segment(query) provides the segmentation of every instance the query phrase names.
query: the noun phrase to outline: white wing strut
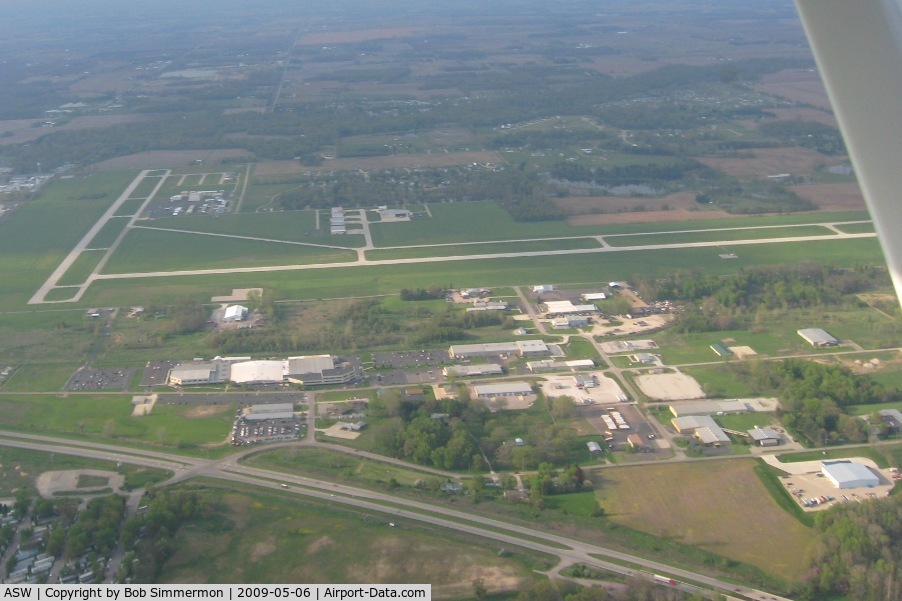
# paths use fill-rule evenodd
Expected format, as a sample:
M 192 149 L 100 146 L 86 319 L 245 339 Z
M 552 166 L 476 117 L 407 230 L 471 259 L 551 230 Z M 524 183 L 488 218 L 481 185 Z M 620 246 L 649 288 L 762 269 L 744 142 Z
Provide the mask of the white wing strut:
M 902 304 L 902 10 L 897 0 L 795 0 L 841 130 L 885 255 L 897 296 Z

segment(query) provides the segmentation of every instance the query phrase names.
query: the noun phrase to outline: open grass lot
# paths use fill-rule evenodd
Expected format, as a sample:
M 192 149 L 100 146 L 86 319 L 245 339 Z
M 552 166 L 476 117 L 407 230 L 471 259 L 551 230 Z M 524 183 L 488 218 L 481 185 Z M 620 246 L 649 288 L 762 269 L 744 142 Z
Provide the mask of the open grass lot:
M 757 567 L 769 574 L 793 581 L 801 579 L 806 570 L 806 550 L 813 538 L 812 532 L 778 506 L 754 472 L 755 461 L 738 459 L 723 462 L 685 463 L 656 466 L 642 466 L 604 471 L 601 483 L 593 474 L 599 501 L 611 521 L 664 538 L 678 540 Z
M 256 454 L 246 459 L 245 463 L 249 465 L 282 471 L 289 473 L 310 474 L 332 480 L 361 483 L 370 486 L 387 486 L 392 479 L 402 486 L 413 487 L 418 480 L 437 477 L 428 473 L 341 453 L 316 449 L 284 449 Z
M 130 198 L 123 203 L 115 213 L 114 216 L 119 217 L 131 217 L 137 212 L 145 201 L 143 198 Z
M 149 416 L 131 417 L 131 396 L 103 394 L 33 395 L 0 394 L 0 408 L 4 415 L 3 427 L 9 430 L 36 434 L 51 435 L 128 445 L 163 447 L 203 454 L 221 455 L 233 448 L 224 442 L 230 429 L 235 410 L 234 405 L 196 406 L 157 406 Z
M 685 367 L 680 370 L 691 377 L 697 380 L 708 397 L 733 398 L 747 396 L 753 393 L 746 384 L 738 381 L 727 366 L 710 365 L 712 366 L 701 366 Z
M 540 556 L 511 553 L 499 558 L 497 546 L 488 541 L 465 539 L 456 534 L 428 529 L 421 524 L 396 520 L 396 528 L 389 527 L 387 516 L 362 514 L 337 507 L 308 504 L 289 495 L 260 492 L 227 491 L 206 487 L 200 492 L 208 507 L 204 517 L 183 528 L 176 537 L 177 551 L 164 567 L 160 582 L 169 583 L 197 582 L 318 583 L 431 583 L 433 597 L 459 599 L 472 597 L 472 581 L 480 577 L 491 592 L 516 590 L 536 577 L 530 570 L 548 568 Z
M 161 176 L 148 175 L 142 179 L 142 180 L 132 193 L 131 198 L 144 200 L 151 195 L 155 188 L 160 182 Z
M 777 265 L 807 257 L 815 257 L 826 264 L 850 266 L 863 263 L 883 261 L 877 240 L 867 239 L 800 243 L 775 243 L 742 249 L 738 259 L 726 261 L 717 258 L 716 249 L 698 248 L 636 252 L 626 257 L 617 252 L 559 257 L 535 257 L 442 262 L 404 265 L 373 265 L 335 269 L 257 273 L 216 274 L 189 277 L 131 278 L 98 282 L 91 286 L 83 300 L 86 305 L 113 306 L 132 303 L 191 296 L 206 301 L 212 294 L 226 294 L 238 287 L 272 287 L 277 299 L 315 299 L 377 294 L 395 294 L 399 289 L 435 285 L 502 287 L 520 285 L 524 282 L 540 281 L 562 285 L 586 281 L 585 274 L 596 274 L 591 279 L 609 280 L 626 279 L 639 271 L 654 277 L 663 277 L 678 269 L 703 268 L 716 275 L 729 275 L 752 265 Z
M 387 260 L 426 256 L 431 257 L 528 252 L 544 252 L 556 250 L 568 250 L 600 247 L 598 241 L 592 238 L 569 238 L 571 239 L 539 240 L 524 242 L 508 242 L 409 248 L 378 250 L 366 252 L 366 259 L 371 260 Z
M 64 257 L 133 179 L 135 171 L 102 173 L 83 178 L 51 183 L 38 199 L 24 204 L 9 218 L 0 223 L 0 275 L 4 284 L 0 288 L 0 306 L 7 310 L 23 305 L 57 266 Z
M 121 273 L 189 269 L 204 269 L 292 264 L 326 263 L 348 261 L 356 258 L 355 253 L 338 249 L 311 247 L 276 243 L 139 229 L 132 229 L 104 269 L 105 273 Z
M 737 414 L 719 415 L 715 417 L 718 424 L 725 428 L 744 432 L 757 426 L 762 428 L 770 426 L 775 422 L 770 414 L 761 412 L 751 412 L 753 413 Z
M 836 228 L 843 232 L 852 234 L 857 233 L 871 233 L 875 231 L 875 228 L 873 222 L 867 222 L 865 223 L 853 223 L 836 225 Z
M 84 310 L 76 310 L 70 311 L 12 313 L 0 314 L 0 363 L 14 366 L 31 363 L 38 364 L 65 363 L 72 366 L 83 360 L 93 336 L 85 327 Z
M 890 444 L 892 445 L 848 448 L 840 448 L 823 451 L 806 451 L 794 453 L 782 454 L 779 458 L 781 462 L 788 463 L 810 461 L 820 461 L 838 459 L 844 459 L 856 457 L 864 457 L 872 459 L 879 467 L 884 469 L 894 465 L 889 459 L 896 458 L 898 466 L 902 464 L 897 461 L 902 458 L 902 444 Z
M 71 285 L 79 285 L 85 282 L 101 260 L 106 255 L 106 250 L 85 250 L 80 253 L 76 259 L 57 283 L 62 286 Z
M 12 377 L 5 382 L 2 387 L 2 392 L 50 392 L 61 391 L 77 368 L 77 364 L 70 364 L 25 364 L 18 367 Z
M 124 217 L 117 217 L 109 220 L 94 237 L 88 244 L 88 248 L 95 249 L 105 249 L 112 245 L 121 232 L 124 230 L 128 223 L 128 218 Z
M 152 468 L 141 467 L 124 464 L 117 468 L 116 462 L 84 458 L 58 453 L 48 453 L 12 447 L 0 446 L 0 496 L 11 496 L 20 490 L 26 490 L 35 495 L 34 483 L 37 476 L 46 471 L 82 469 L 95 469 L 125 474 L 125 488 L 137 488 L 153 482 L 159 482 L 171 476 L 171 472 Z
M 609 236 L 604 239 L 609 244 L 616 247 L 661 244 L 676 244 L 698 242 L 753 240 L 772 238 L 784 238 L 806 236 L 814 236 L 835 235 L 833 231 L 822 226 L 811 225 L 805 226 L 782 227 L 692 232 L 659 233 L 644 235 Z
M 363 246 L 364 240 L 362 235 L 339 235 L 333 236 L 329 234 L 329 212 L 320 212 L 320 230 L 316 228 L 317 223 L 316 211 L 289 211 L 291 212 L 225 214 L 218 217 L 195 215 L 158 219 L 143 224 L 152 227 L 224 234 L 325 245 L 345 247 L 349 248 Z

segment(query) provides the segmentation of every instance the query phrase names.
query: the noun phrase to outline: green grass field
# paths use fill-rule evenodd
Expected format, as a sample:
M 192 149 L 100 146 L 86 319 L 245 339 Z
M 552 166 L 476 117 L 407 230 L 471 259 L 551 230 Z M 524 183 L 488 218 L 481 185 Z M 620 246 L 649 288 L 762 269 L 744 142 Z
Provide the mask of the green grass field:
M 799 581 L 806 571 L 806 549 L 813 539 L 812 531 L 789 514 L 774 501 L 754 471 L 756 461 L 738 459 L 713 463 L 685 463 L 655 466 L 643 466 L 604 471 L 602 481 L 596 485 L 598 499 L 610 520 L 663 538 L 677 540 L 757 567 L 773 576 L 792 581 Z M 768 544 L 779 539 L 780 545 Z
M 235 405 L 199 406 L 156 406 L 150 416 L 132 417 L 131 397 L 115 395 L 70 394 L 64 397 L 55 395 L 19 395 L 7 394 L 0 397 L 0 411 L 4 411 L 3 427 L 10 430 L 35 434 L 52 435 L 134 446 L 153 446 L 218 456 L 230 451 L 232 447 L 224 444 L 233 420 Z
M 587 274 L 594 274 L 593 280 L 627 279 L 634 273 L 641 272 L 653 277 L 663 277 L 679 269 L 700 268 L 716 275 L 728 275 L 754 265 L 779 265 L 806 257 L 815 257 L 827 264 L 852 266 L 869 262 L 883 262 L 877 240 L 856 240 L 767 244 L 743 249 L 738 259 L 724 262 L 710 249 L 695 248 L 631 253 L 628 258 L 616 253 L 602 253 L 561 257 L 536 257 L 476 260 L 464 262 L 437 262 L 402 265 L 374 265 L 325 270 L 241 273 L 220 275 L 114 280 L 99 281 L 89 289 L 83 300 L 84 305 L 114 306 L 133 303 L 136 298 L 148 303 L 154 299 L 192 296 L 206 300 L 213 294 L 224 294 L 238 287 L 271 287 L 277 298 L 300 299 L 336 298 L 366 294 L 395 294 L 399 289 L 436 285 L 505 287 L 535 281 L 562 284 L 584 282 Z M 562 271 L 561 264 L 566 264 L 566 271 Z
M 113 216 L 120 217 L 131 217 L 137 212 L 145 201 L 143 198 L 131 198 L 123 202 Z
M 728 366 L 710 365 L 712 366 L 697 366 L 680 368 L 682 372 L 695 378 L 709 397 L 732 398 L 748 396 L 754 392 L 745 384 L 737 380 Z
M 120 273 L 177 270 L 182 269 L 205 269 L 320 263 L 332 263 L 354 260 L 357 255 L 349 251 L 336 249 L 188 234 L 141 229 L 132 229 L 104 269 L 104 273 Z
M 362 235 L 339 235 L 333 236 L 329 234 L 329 212 L 320 212 L 320 230 L 317 229 L 316 211 L 290 211 L 290 212 L 225 214 L 218 217 L 213 217 L 206 215 L 190 215 L 158 219 L 143 224 L 153 227 L 243 236 L 350 248 L 363 246 L 364 240 Z
M 0 304 L 6 311 L 22 306 L 59 264 L 62 259 L 75 245 L 134 178 L 134 171 L 100 173 L 84 178 L 52 182 L 39 198 L 23 205 L 8 219 L 0 223 L 0 275 L 4 284 L 0 288 Z
M 472 582 L 480 576 L 490 593 L 516 589 L 536 578 L 531 569 L 547 569 L 548 565 L 539 555 L 522 555 L 514 549 L 500 558 L 497 545 L 445 531 L 435 531 L 419 523 L 393 517 L 394 529 L 388 525 L 389 516 L 346 510 L 337 504 L 315 505 L 286 494 L 221 490 L 207 486 L 201 493 L 207 509 L 203 518 L 182 529 L 176 538 L 176 552 L 165 566 L 159 582 L 349 583 L 431 583 L 433 598 L 450 599 L 469 598 L 472 594 Z
M 106 255 L 107 250 L 84 250 L 78 256 L 74 262 L 60 279 L 57 285 L 79 285 L 85 282 L 88 277 L 93 271 L 100 261 Z
M 875 231 L 874 225 L 871 221 L 866 223 L 859 223 L 841 224 L 835 227 L 845 233 L 853 234 L 862 233 L 871 233 Z
M 594 238 L 569 238 L 571 239 L 539 240 L 524 242 L 510 242 L 473 244 L 391 249 L 369 251 L 365 252 L 367 260 L 387 260 L 420 257 L 466 256 L 484 254 L 495 254 L 525 252 L 544 252 L 556 250 L 566 250 L 596 248 L 601 246 Z
M 701 242 L 755 240 L 771 238 L 787 238 L 794 237 L 836 235 L 833 231 L 825 227 L 816 225 L 806 226 L 776 227 L 748 229 L 663 233 L 614 236 L 605 237 L 605 241 L 612 246 L 619 247 L 666 244 L 679 244 Z
M 129 220 L 125 217 L 114 217 L 107 222 L 88 244 L 88 248 L 93 249 L 105 249 L 112 245 L 121 232 L 125 229 Z

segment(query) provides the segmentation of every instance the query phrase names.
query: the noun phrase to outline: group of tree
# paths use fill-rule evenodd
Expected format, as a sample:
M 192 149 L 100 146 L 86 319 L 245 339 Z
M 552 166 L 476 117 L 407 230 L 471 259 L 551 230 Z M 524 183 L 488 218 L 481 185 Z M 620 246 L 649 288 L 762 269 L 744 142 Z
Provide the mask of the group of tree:
M 693 159 L 684 159 L 661 164 L 656 162 L 644 164 L 634 164 L 605 168 L 601 167 L 593 168 L 574 162 L 561 162 L 553 166 L 548 174 L 553 178 L 561 180 L 591 182 L 601 186 L 615 186 L 633 184 L 653 184 L 690 179 L 709 179 L 717 176 L 712 169 Z
M 400 297 L 402 301 L 411 301 L 436 300 L 445 298 L 446 294 L 446 289 L 440 286 L 432 286 L 425 288 L 415 288 L 411 289 L 407 288 L 402 288 L 400 292 Z
M 203 513 L 204 505 L 196 492 L 163 490 L 152 490 L 148 492 L 149 498 L 145 512 L 126 521 L 122 528 L 123 543 L 128 551 L 116 580 L 121 582 L 128 578 L 137 583 L 153 583 L 158 578 L 163 566 L 175 550 L 175 539 L 180 528 Z
M 864 376 L 858 376 L 838 365 L 828 365 L 800 359 L 790 359 L 776 362 L 755 362 L 735 371 L 738 377 L 747 381 L 757 390 L 771 392 L 781 399 L 780 418 L 786 427 L 813 445 L 832 444 L 844 442 L 866 442 L 869 437 L 870 427 L 863 419 L 846 414 L 845 408 L 854 405 L 869 405 L 902 401 L 902 390 L 887 387 Z
M 825 155 L 842 155 L 847 153 L 840 132 L 834 127 L 817 122 L 798 120 L 771 121 L 763 123 L 759 126 L 760 131 L 767 135 L 772 136 L 796 145 L 813 149 Z
M 601 586 L 583 586 L 568 581 L 543 579 L 522 587 L 514 601 L 702 601 L 708 597 L 700 592 L 690 595 L 672 587 L 663 587 L 644 577 L 632 577 L 626 579 L 625 586 L 613 591 Z M 474 584 L 474 591 L 478 588 Z
M 69 559 L 77 558 L 84 554 L 86 550 L 90 549 L 99 556 L 110 556 L 119 538 L 119 527 L 125 511 L 125 499 L 117 495 L 110 495 L 91 500 L 83 511 L 79 513 L 77 521 L 69 527 L 66 537 L 64 551 L 65 557 Z
M 525 483 L 529 490 L 530 505 L 541 510 L 545 504 L 544 497 L 548 495 L 573 493 L 581 491 L 585 483 L 585 472 L 577 465 L 569 465 L 558 471 L 549 463 L 543 461 L 532 475 L 527 478 Z
M 894 601 L 902 598 L 902 495 L 894 495 L 887 498 L 859 503 L 847 503 L 817 515 L 815 522 L 817 537 L 812 553 L 811 569 L 803 593 L 805 599 L 820 599 L 832 595 L 840 595 L 852 601 Z

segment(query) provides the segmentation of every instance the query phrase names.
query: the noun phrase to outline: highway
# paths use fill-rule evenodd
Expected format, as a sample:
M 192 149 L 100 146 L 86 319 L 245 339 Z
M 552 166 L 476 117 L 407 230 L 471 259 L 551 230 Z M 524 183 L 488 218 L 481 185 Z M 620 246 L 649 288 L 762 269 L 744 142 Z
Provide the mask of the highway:
M 761 601 L 791 601 L 770 593 L 646 559 L 641 557 L 543 531 L 388 494 L 311 478 L 246 466 L 239 462 L 244 456 L 260 452 L 260 448 L 247 449 L 221 459 L 207 460 L 119 446 L 0 431 L 0 445 L 120 462 L 169 470 L 175 473 L 170 479 L 156 486 L 167 486 L 199 476 L 251 485 L 389 515 L 393 521 L 419 522 L 481 537 L 506 545 L 512 545 L 555 556 L 560 560 L 559 568 L 578 563 L 629 576 L 663 573 L 677 579 L 685 590 L 702 592 L 707 595 L 712 591 L 736 597 Z M 267 445 L 266 449 L 298 446 L 306 443 L 297 442 Z

